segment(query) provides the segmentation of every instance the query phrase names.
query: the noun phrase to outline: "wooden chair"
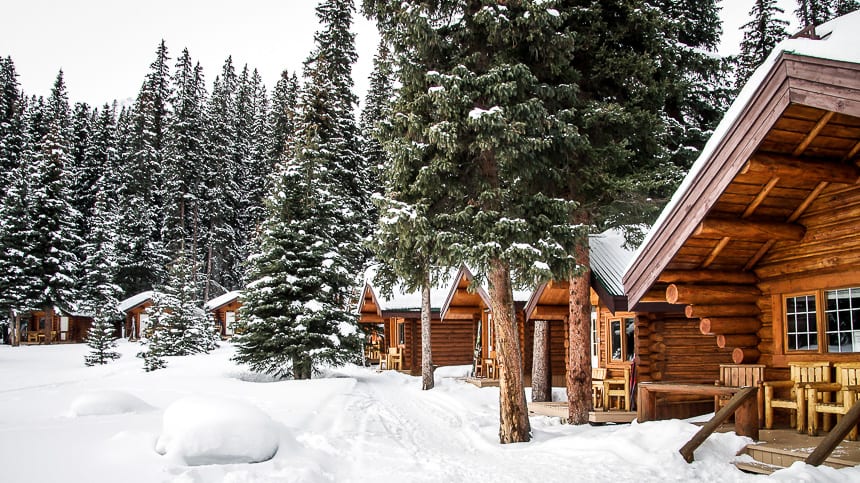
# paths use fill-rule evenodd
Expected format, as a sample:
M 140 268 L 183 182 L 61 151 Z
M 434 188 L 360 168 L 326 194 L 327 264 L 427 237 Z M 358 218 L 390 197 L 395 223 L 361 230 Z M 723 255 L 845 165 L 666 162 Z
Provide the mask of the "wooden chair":
M 605 412 L 612 407 L 612 398 L 618 398 L 618 408 L 629 412 L 631 409 L 630 383 L 631 379 L 631 367 L 627 364 L 623 370 L 623 378 L 607 378 L 603 380 L 603 392 L 605 400 L 603 406 Z
M 483 359 L 482 359 L 478 357 L 475 361 L 475 377 L 477 378 L 481 378 L 485 377 L 484 370 L 484 366 Z
M 495 379 L 498 378 L 497 371 L 497 355 L 495 350 L 491 350 L 489 353 L 489 357 L 484 359 L 483 364 L 486 369 L 487 376 L 491 379 Z
M 757 402 L 759 426 L 762 425 L 764 417 L 764 390 L 763 386 L 765 365 L 757 364 L 721 364 L 719 371 L 719 378 L 714 384 L 718 386 L 741 387 L 758 387 Z M 715 396 L 715 413 L 719 411 L 731 398 L 728 396 Z
M 839 421 L 848 412 L 857 401 L 857 395 L 860 390 L 860 362 L 836 363 L 836 383 L 829 383 L 807 384 L 805 388 L 807 399 L 808 420 L 807 421 L 809 436 L 817 436 L 819 427 L 818 414 L 822 414 L 824 418 L 824 430 L 830 431 L 830 422 L 826 415 L 836 414 Z M 859 429 L 855 426 L 848 435 L 849 440 L 856 441 Z
M 770 430 L 773 426 L 773 409 L 786 409 L 790 411 L 790 424 L 800 432 L 805 432 L 808 417 L 807 412 L 807 399 L 805 393 L 805 386 L 810 383 L 831 382 L 831 367 L 830 362 L 797 362 L 789 363 L 790 373 L 790 380 L 770 381 L 764 381 L 764 399 L 765 427 Z M 782 393 L 783 397 L 777 397 L 777 389 Z
M 388 352 L 387 365 L 387 369 L 402 370 L 402 351 L 400 347 L 390 347 Z
M 604 381 L 606 378 L 607 372 L 607 368 L 600 368 L 592 367 L 592 392 L 593 408 L 595 409 L 604 407 L 605 402 L 604 387 Z

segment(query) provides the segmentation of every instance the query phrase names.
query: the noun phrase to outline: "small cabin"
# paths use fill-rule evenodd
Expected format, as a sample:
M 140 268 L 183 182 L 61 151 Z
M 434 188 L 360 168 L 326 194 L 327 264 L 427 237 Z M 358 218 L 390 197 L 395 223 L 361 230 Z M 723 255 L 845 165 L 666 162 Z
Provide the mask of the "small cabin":
M 153 304 L 153 291 L 145 291 L 127 298 L 118 304 L 119 311 L 123 313 L 125 317 L 123 326 L 124 336 L 131 340 L 139 340 L 141 336 L 149 325 L 149 317 L 145 310 Z
M 473 271 L 464 265 L 454 275 L 451 285 L 441 309 L 442 320 L 447 324 L 457 323 L 470 326 L 473 341 L 472 350 L 472 359 L 467 363 L 474 364 L 476 377 L 489 377 L 497 379 L 498 375 L 495 371 L 495 342 L 488 290 L 486 284 L 475 284 Z M 531 292 L 514 290 L 513 294 L 517 321 L 517 330 L 525 376 L 530 375 L 532 361 L 533 329 L 529 330 L 525 323 L 523 309 Z
M 411 292 L 396 288 L 390 297 L 381 296 L 373 285 L 372 277 L 368 277 L 358 304 L 359 323 L 367 337 L 365 355 L 367 360 L 374 363 L 386 358 L 387 354 L 394 352 L 399 360 L 399 369 L 420 375 L 421 367 L 421 292 Z M 471 321 L 467 322 L 460 320 L 443 320 L 440 316 L 440 307 L 447 291 L 444 281 L 431 289 L 431 344 L 433 355 L 433 364 L 437 366 L 466 365 L 473 363 L 475 346 L 475 328 Z M 445 279 L 450 280 L 450 274 Z
M 231 291 L 212 299 L 205 304 L 205 311 L 213 317 L 214 321 L 214 328 L 223 340 L 232 337 L 235 333 L 238 311 L 241 306 L 240 295 L 241 291 Z
M 93 316 L 86 314 L 82 314 L 56 308 L 52 311 L 32 311 L 21 314 L 19 321 L 21 325 L 21 341 L 27 343 L 45 343 L 46 326 L 49 316 L 47 312 L 51 312 L 50 321 L 51 343 L 63 343 L 67 342 L 76 343 L 83 343 L 93 322 Z
M 784 40 L 743 89 L 636 254 L 623 277 L 624 291 L 632 307 L 644 300 L 658 300 L 677 308 L 670 312 L 637 311 L 635 327 L 639 378 L 643 381 L 713 381 L 719 377 L 721 364 L 762 365 L 765 380 L 790 378 L 789 364 L 808 362 L 840 363 L 860 361 L 860 156 L 860 58 L 856 33 L 860 27 L 860 11 L 808 31 L 806 37 Z

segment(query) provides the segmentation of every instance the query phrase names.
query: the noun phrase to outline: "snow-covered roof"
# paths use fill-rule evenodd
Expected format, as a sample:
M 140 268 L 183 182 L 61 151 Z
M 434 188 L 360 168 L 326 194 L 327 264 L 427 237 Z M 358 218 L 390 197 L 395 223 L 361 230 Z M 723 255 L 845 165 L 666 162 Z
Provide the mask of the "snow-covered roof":
M 818 26 L 814 29 L 814 38 L 803 37 L 791 38 L 781 41 L 762 64 L 751 76 L 736 98 L 711 136 L 694 164 L 646 236 L 644 240 L 629 260 L 624 270 L 623 279 L 628 280 L 634 267 L 654 240 L 664 229 L 670 215 L 679 208 L 684 200 L 691 196 L 689 192 L 694 182 L 710 164 L 715 153 L 759 91 L 761 86 L 781 57 L 786 53 L 803 56 L 853 63 L 860 63 L 860 11 L 856 11 Z M 656 275 L 658 271 L 651 270 Z
M 619 229 L 611 229 L 602 233 L 589 236 L 590 247 L 589 252 L 592 275 L 604 288 L 610 295 L 621 296 L 625 295 L 622 279 L 625 269 L 634 254 L 634 250 L 625 247 L 624 233 Z
M 142 292 L 127 298 L 118 304 L 118 308 L 121 312 L 125 312 L 139 305 L 152 298 L 154 291 L 151 290 Z
M 231 291 L 226 293 L 212 299 L 208 301 L 205 305 L 205 311 L 214 310 L 222 306 L 230 303 L 239 298 L 241 291 Z
M 365 273 L 365 287 L 370 289 L 377 304 L 380 311 L 418 311 L 421 307 L 421 291 L 406 291 L 400 283 L 394 287 L 393 293 L 388 296 L 384 296 L 374 285 L 374 279 L 376 275 L 376 270 L 372 268 Z M 452 270 L 444 276 L 431 288 L 430 295 L 431 310 L 438 310 L 441 306 L 447 293 L 447 284 L 455 272 Z

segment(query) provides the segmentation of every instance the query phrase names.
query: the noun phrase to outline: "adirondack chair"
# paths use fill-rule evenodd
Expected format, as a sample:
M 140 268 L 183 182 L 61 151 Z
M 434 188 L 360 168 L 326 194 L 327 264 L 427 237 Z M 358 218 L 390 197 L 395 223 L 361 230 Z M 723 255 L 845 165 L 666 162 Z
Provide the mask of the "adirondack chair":
M 790 424 L 800 432 L 805 432 L 808 417 L 807 412 L 807 400 L 805 392 L 805 385 L 811 383 L 832 382 L 830 362 L 799 362 L 789 363 L 790 373 L 790 380 L 772 381 L 763 382 L 764 389 L 765 427 L 770 430 L 773 426 L 773 409 L 785 409 L 790 411 Z
M 757 364 L 720 364 L 719 379 L 714 383 L 718 386 L 743 387 L 758 387 L 757 402 L 759 426 L 762 425 L 764 417 L 764 388 L 762 384 L 764 380 L 764 373 L 765 365 Z M 727 396 L 715 396 L 715 413 L 728 403 L 731 397 Z
M 606 404 L 604 392 L 604 381 L 606 378 L 607 372 L 607 368 L 596 368 L 592 367 L 592 393 L 593 407 L 594 409 L 601 408 Z
M 836 363 L 836 383 L 814 383 L 805 385 L 808 409 L 808 434 L 815 437 L 818 433 L 819 425 L 819 414 L 825 415 L 836 414 L 839 420 L 850 411 L 853 405 L 857 403 L 857 396 L 860 391 L 860 362 Z M 858 429 L 855 425 L 848 435 L 848 440 L 857 441 Z M 825 418 L 823 430 L 830 430 L 830 420 Z

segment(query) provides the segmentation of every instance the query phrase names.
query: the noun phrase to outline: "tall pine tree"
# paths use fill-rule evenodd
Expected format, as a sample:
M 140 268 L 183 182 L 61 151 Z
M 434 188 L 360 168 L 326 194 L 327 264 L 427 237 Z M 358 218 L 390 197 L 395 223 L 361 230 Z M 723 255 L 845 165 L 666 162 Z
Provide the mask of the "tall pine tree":
M 737 58 L 737 71 L 736 86 L 738 90 L 744 85 L 752 74 L 764 61 L 776 45 L 779 42 L 788 36 L 787 28 L 789 23 L 778 16 L 784 14 L 784 10 L 778 6 L 776 0 L 756 0 L 750 13 L 751 20 L 742 27 L 744 34 L 740 47 L 740 53 Z

